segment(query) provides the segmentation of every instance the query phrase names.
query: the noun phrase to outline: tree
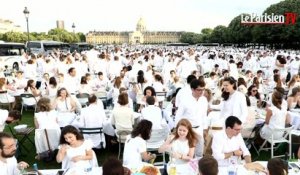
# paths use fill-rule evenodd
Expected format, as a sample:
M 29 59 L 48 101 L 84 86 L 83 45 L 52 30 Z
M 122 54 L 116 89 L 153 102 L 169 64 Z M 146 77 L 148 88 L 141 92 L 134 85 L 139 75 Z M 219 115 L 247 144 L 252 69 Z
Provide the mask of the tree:
M 228 41 L 227 27 L 222 25 L 218 25 L 220 26 L 216 26 L 213 30 L 210 35 L 210 42 L 215 43 L 224 43 Z
M 23 33 L 17 32 L 7 32 L 3 34 L 3 40 L 9 42 L 14 42 L 25 43 L 27 40 L 27 35 Z
M 252 42 L 252 30 L 253 26 L 249 25 L 245 25 L 241 24 L 241 15 L 246 16 L 251 16 L 248 14 L 242 14 L 237 16 L 230 22 L 230 23 L 228 27 L 228 42 L 240 44 L 243 44 Z

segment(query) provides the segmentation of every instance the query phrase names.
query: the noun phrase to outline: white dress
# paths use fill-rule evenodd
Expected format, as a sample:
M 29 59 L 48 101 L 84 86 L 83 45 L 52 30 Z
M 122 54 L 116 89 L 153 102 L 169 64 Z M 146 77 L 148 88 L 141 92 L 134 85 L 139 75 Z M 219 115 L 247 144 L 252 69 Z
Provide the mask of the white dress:
M 129 135 L 125 143 L 124 153 L 123 160 L 123 165 L 128 168 L 130 169 L 134 168 L 138 169 L 142 168 L 143 165 L 141 153 L 146 152 L 146 141 L 140 137 L 131 138 L 131 135 Z
M 48 138 L 50 142 L 49 144 L 51 149 L 53 150 L 58 148 L 60 135 L 61 131 L 59 126 L 57 122 L 57 112 L 53 110 L 48 112 L 43 112 L 35 113 L 35 119 L 37 120 L 39 127 L 40 128 L 35 129 L 35 144 L 37 152 L 38 153 L 45 152 L 43 151 L 49 150 L 44 129 L 47 129 L 47 132 Z
M 172 145 L 171 149 L 173 149 L 170 151 L 175 152 L 185 155 L 188 155 L 189 151 L 189 149 L 188 140 L 182 141 L 178 139 L 176 140 L 175 140 L 171 143 Z M 174 159 L 176 160 L 172 163 L 177 164 L 183 164 L 188 162 L 180 159 Z
M 76 156 L 85 155 L 86 155 L 86 151 L 92 150 L 92 146 L 93 146 L 92 142 L 90 140 L 86 140 L 78 147 L 72 147 L 68 146 L 66 154 L 62 163 L 62 169 L 72 168 L 79 167 L 87 168 L 95 166 L 93 164 L 93 160 L 97 159 L 96 158 L 94 153 L 93 155 L 93 159 L 91 160 L 82 160 L 75 162 L 74 163 L 71 159 Z
M 60 100 L 56 100 L 56 109 L 58 113 L 57 119 L 58 117 L 58 123 L 60 127 L 64 127 L 64 126 L 72 124 L 76 116 L 77 115 L 73 112 L 70 112 L 71 108 L 72 108 L 71 104 L 71 100 L 70 97 L 67 97 L 66 100 L 62 101 Z
M 260 134 L 263 139 L 269 139 L 272 134 L 272 130 L 275 129 L 281 129 L 285 128 L 285 124 L 287 112 L 287 107 L 286 103 L 282 103 L 281 108 L 281 109 L 278 108 L 273 105 L 269 108 L 272 112 L 272 116 L 271 117 L 268 126 L 266 123 L 261 130 Z M 283 133 L 281 132 L 279 132 L 274 134 L 274 139 L 278 139 L 278 138 L 282 137 Z

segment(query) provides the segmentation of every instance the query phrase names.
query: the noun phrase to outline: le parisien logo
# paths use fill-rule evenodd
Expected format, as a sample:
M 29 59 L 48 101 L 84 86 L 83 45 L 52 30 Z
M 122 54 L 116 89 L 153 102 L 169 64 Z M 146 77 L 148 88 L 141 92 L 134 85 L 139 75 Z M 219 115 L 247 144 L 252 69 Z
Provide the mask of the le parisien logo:
M 284 15 L 278 15 L 273 13 L 269 14 L 265 13 L 261 15 L 256 15 L 258 14 L 253 13 L 250 15 L 241 14 L 241 24 L 250 25 L 258 25 L 256 24 L 265 25 L 273 25 L 277 24 L 281 25 L 285 24 L 286 25 L 294 25 L 296 22 L 298 16 L 297 13 L 289 12 L 284 13 Z

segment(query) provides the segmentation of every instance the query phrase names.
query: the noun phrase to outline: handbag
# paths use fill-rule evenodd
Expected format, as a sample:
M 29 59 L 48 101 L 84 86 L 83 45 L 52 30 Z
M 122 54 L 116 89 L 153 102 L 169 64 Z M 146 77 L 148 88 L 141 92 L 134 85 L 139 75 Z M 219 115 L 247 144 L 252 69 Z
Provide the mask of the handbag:
M 46 129 L 44 129 L 45 134 L 47 142 L 48 150 L 38 154 L 37 159 L 40 160 L 44 161 L 45 162 L 52 162 L 50 161 L 54 160 L 55 156 L 55 154 L 51 149 L 49 141 L 48 134 Z

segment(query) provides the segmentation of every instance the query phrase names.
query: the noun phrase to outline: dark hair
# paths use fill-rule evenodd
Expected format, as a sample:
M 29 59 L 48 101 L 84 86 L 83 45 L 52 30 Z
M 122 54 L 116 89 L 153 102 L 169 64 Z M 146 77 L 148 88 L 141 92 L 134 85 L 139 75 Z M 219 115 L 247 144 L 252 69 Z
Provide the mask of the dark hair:
M 276 87 L 282 87 L 282 83 L 280 77 L 280 75 L 276 74 L 274 74 L 273 77 L 273 79 L 276 83 Z
M 203 81 L 197 80 L 199 79 L 195 79 L 190 82 L 190 87 L 193 89 L 197 89 L 199 87 L 205 87 L 205 82 Z
M 72 67 L 68 69 L 68 73 L 69 75 L 72 71 L 73 73 L 73 70 L 76 68 Z
M 2 138 L 9 138 L 13 139 L 14 138 L 10 135 L 4 132 L 0 132 L 0 149 L 2 150 L 4 146 L 4 144 L 2 140 L 4 139 Z
M 10 111 L 9 110 L 8 116 L 13 118 L 13 120 L 19 120 L 21 118 L 22 114 L 21 115 L 20 111 L 14 110 Z
M 103 175 L 124 175 L 124 169 L 121 161 L 113 157 L 111 157 L 107 159 L 103 164 L 102 171 L 103 169 Z
M 97 76 L 98 75 L 99 76 L 104 74 L 102 72 L 98 72 Z
M 49 98 L 43 97 L 42 98 L 41 97 L 37 103 L 37 107 L 36 111 L 39 112 L 49 112 L 51 109 L 51 102 Z
M 69 133 L 72 134 L 74 134 L 77 140 L 84 140 L 84 138 L 82 134 L 80 133 L 78 129 L 71 125 L 68 125 L 64 127 L 61 132 L 60 140 L 60 144 L 70 144 L 65 140 L 64 136 Z
M 187 78 L 187 83 L 190 84 L 192 80 L 196 79 L 196 76 L 194 75 L 189 75 Z
M 257 88 L 256 85 L 252 85 L 248 88 L 247 95 L 250 96 L 251 96 L 251 92 L 253 88 Z M 256 99 L 260 100 L 260 95 L 258 91 L 257 92 L 255 95 Z
M 146 98 L 146 103 L 149 105 L 154 105 L 155 103 L 155 98 L 152 96 L 150 96 Z
M 57 82 L 55 77 L 50 77 L 49 81 L 49 85 L 53 85 L 55 88 L 57 86 Z
M 89 95 L 88 102 L 90 104 L 95 103 L 97 101 L 97 97 L 95 95 L 91 95 L 90 97 Z
M 276 59 L 277 60 L 278 60 L 280 64 L 286 64 L 287 63 L 286 60 L 285 56 L 281 55 L 278 55 Z
M 127 105 L 129 103 L 128 94 L 126 93 L 120 93 L 118 97 L 118 103 L 121 105 Z
M 144 94 L 143 92 L 144 96 L 146 95 L 146 91 L 149 90 L 151 91 L 151 96 L 156 96 L 156 93 L 154 88 L 150 86 L 147 86 L 144 90 Z
M 298 85 L 296 88 L 295 86 L 292 90 L 292 92 L 290 96 L 291 97 L 297 96 L 296 95 L 299 91 L 300 93 L 300 88 Z
M 288 171 L 287 164 L 286 164 L 279 158 L 273 158 L 269 160 L 267 166 L 268 170 L 270 175 L 284 175 L 288 174 Z
M 247 87 L 247 83 L 246 83 L 245 79 L 240 77 L 241 78 L 238 78 L 237 84 L 238 88 L 240 85 L 245 85 L 243 86 Z
M 87 84 L 87 80 L 85 76 L 82 76 L 81 79 L 80 84 Z
M 208 76 L 212 77 L 216 75 L 218 75 L 214 72 L 210 72 L 210 75 Z
M 237 88 L 236 80 L 232 77 L 227 77 L 223 79 L 223 84 L 225 81 L 229 82 L 229 84 L 233 85 L 233 89 L 236 90 Z M 230 94 L 230 93 L 225 91 L 224 89 L 221 96 L 226 102 L 229 98 Z
M 141 83 L 141 84 L 145 83 L 144 74 L 145 73 L 141 70 L 138 71 L 137 79 L 137 83 Z
M 235 124 L 241 125 L 242 123 L 239 118 L 238 118 L 234 116 L 230 116 L 226 119 L 225 123 L 225 127 L 228 128 L 228 127 L 233 128 Z M 226 117 L 225 115 L 224 117 Z
M 206 175 L 217 175 L 218 173 L 218 164 L 217 160 L 214 157 L 210 156 L 205 156 L 199 160 L 198 163 L 198 169 L 201 174 Z
M 29 89 L 27 88 L 32 88 L 31 85 L 31 84 L 35 81 L 31 79 L 27 81 L 27 86 L 23 89 L 26 91 Z
M 164 83 L 162 77 L 160 75 L 156 74 L 154 77 L 156 81 L 158 81 L 162 83 L 163 84 Z
M 134 138 L 138 136 L 138 135 L 142 135 L 141 136 L 144 140 L 148 140 L 150 138 L 152 127 L 152 122 L 147 120 L 141 120 L 133 130 L 131 134 L 131 137 Z
M 272 99 L 272 104 L 278 108 L 281 109 L 281 105 L 283 100 L 283 94 L 281 92 L 277 91 L 273 91 L 272 97 L 271 101 Z
M 246 98 L 246 103 L 249 108 L 251 105 L 250 99 L 247 95 Z

